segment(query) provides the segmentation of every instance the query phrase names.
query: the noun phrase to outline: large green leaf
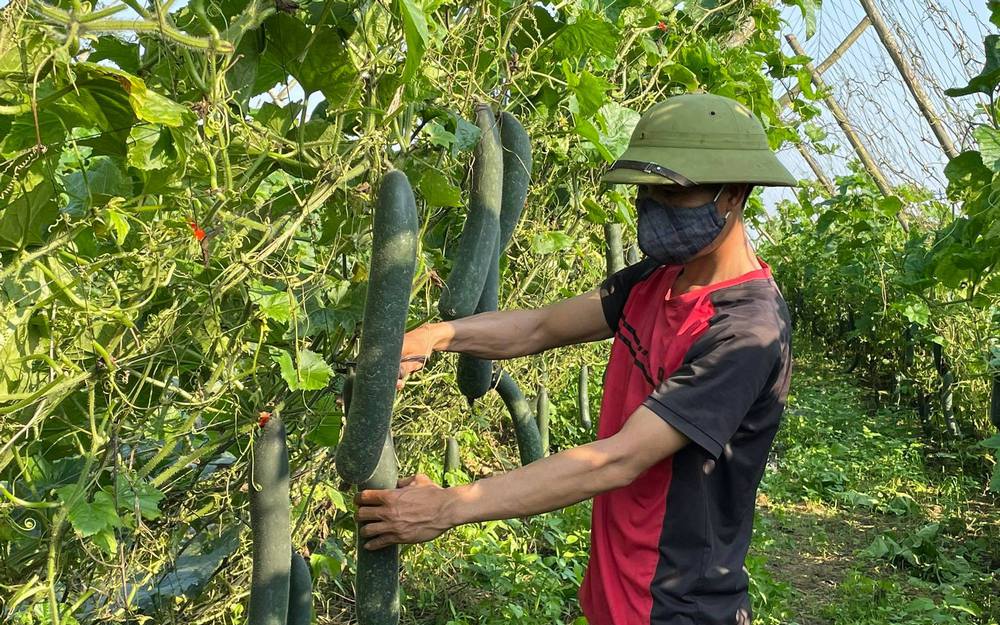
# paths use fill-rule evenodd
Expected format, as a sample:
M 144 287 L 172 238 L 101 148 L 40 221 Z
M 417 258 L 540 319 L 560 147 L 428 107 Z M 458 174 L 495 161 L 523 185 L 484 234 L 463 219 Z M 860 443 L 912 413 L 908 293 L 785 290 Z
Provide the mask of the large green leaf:
M 257 305 L 266 318 L 283 323 L 290 321 L 296 304 L 295 299 L 291 292 L 279 289 L 259 282 L 256 282 L 250 285 L 249 292 L 250 300 Z
M 607 100 L 607 92 L 614 86 L 603 78 L 597 76 L 588 71 L 584 70 L 578 74 L 572 70 L 568 61 L 564 61 L 562 67 L 569 88 L 575 99 L 577 109 L 572 111 L 581 119 L 587 119 L 593 116 Z
M 127 165 L 146 171 L 159 170 L 168 167 L 176 160 L 177 154 L 174 148 L 173 136 L 168 129 L 154 124 L 150 125 L 139 125 L 131 128 L 127 148 Z
M 129 101 L 136 116 L 142 120 L 170 127 L 178 127 L 194 121 L 194 114 L 186 107 L 158 93 L 147 88 L 145 83 L 141 78 L 122 70 L 83 61 L 75 66 L 81 73 L 94 77 L 106 76 L 115 79 L 123 90 L 128 94 Z
M 0 249 L 19 249 L 44 243 L 48 238 L 48 228 L 58 219 L 58 207 L 54 198 L 55 189 L 50 181 L 43 181 L 28 192 L 18 195 L 4 207 L 0 208 Z
M 266 25 L 271 53 L 287 74 L 293 75 L 307 93 L 322 92 L 328 101 L 328 107 L 340 107 L 358 87 L 358 71 L 348 53 L 336 29 L 330 26 L 318 25 L 313 32 L 300 20 L 288 14 L 281 13 L 269 19 Z
M 985 54 L 985 62 L 982 71 L 976 76 L 970 79 L 969 83 L 964 87 L 947 89 L 945 93 L 950 96 L 956 97 L 979 93 L 990 95 L 995 91 L 1000 80 L 1000 35 L 987 35 L 984 40 Z
M 164 493 L 148 483 L 141 481 L 133 483 L 126 479 L 120 477 L 118 483 L 118 490 L 117 494 L 119 509 L 125 512 L 135 514 L 150 521 L 160 516 L 159 503 L 164 497 Z
M 99 37 L 93 45 L 93 50 L 88 57 L 88 61 L 95 62 L 102 60 L 107 60 L 112 62 L 120 69 L 135 75 L 140 69 L 139 47 L 138 43 L 128 43 L 112 35 L 105 35 Z
M 406 58 L 402 78 L 405 83 L 411 80 L 419 67 L 426 49 L 428 40 L 430 36 L 426 15 L 418 0 L 396 0 L 393 5 L 394 11 L 402 23 L 406 46 Z
M 610 58 L 615 56 L 621 39 L 615 26 L 602 16 L 589 11 L 583 11 L 577 17 L 575 21 L 564 26 L 555 37 L 551 45 L 556 54 L 563 59 L 572 59 L 589 53 Z
M 86 167 L 64 177 L 64 188 L 70 199 L 66 211 L 79 214 L 95 206 L 102 205 L 112 197 L 127 197 L 131 192 L 131 183 L 122 172 L 117 161 L 111 157 L 101 156 L 90 159 Z
M 63 505 L 69 507 L 67 517 L 74 529 L 83 537 L 89 537 L 109 528 L 122 526 L 122 522 L 117 513 L 114 501 L 110 494 L 103 491 L 98 491 L 94 494 L 93 501 L 88 502 L 85 496 L 78 492 L 77 486 L 71 485 L 56 489 L 56 492 Z
M 1000 132 L 993 127 L 984 125 L 977 128 L 972 132 L 979 145 L 983 165 L 995 172 L 1000 171 Z
M 974 151 L 965 151 L 949 161 L 944 170 L 945 175 L 948 181 L 948 196 L 953 199 L 958 199 L 965 196 L 968 192 L 980 189 L 991 181 L 993 172 L 984 165 L 980 152 Z
M 293 363 L 291 353 L 280 349 L 272 359 L 279 365 L 282 377 L 286 382 L 290 390 L 319 390 L 325 388 L 333 374 L 331 367 L 327 364 L 319 354 L 307 349 L 297 351 L 297 366 Z
M 427 169 L 417 178 L 415 186 L 430 206 L 449 207 L 457 207 L 462 205 L 461 190 L 448 179 L 444 174 L 432 169 Z

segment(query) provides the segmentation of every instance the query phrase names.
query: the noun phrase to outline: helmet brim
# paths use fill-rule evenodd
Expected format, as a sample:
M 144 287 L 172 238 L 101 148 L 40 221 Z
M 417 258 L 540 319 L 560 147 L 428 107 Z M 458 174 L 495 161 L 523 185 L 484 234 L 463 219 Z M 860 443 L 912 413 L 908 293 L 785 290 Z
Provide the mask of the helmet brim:
M 771 150 L 723 149 L 634 146 L 628 148 L 618 160 L 651 163 L 675 172 L 696 184 L 744 183 L 762 186 L 797 186 L 798 181 L 781 163 Z M 602 182 L 612 184 L 646 184 L 677 185 L 675 181 L 661 175 L 635 169 L 614 168 L 601 177 Z

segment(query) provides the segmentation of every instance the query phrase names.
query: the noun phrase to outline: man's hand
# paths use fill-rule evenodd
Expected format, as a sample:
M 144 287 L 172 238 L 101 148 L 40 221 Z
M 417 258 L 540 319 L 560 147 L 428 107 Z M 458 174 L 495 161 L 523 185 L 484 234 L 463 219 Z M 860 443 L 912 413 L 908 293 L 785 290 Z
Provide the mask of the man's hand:
M 431 356 L 440 337 L 435 329 L 435 324 L 425 324 L 414 329 L 404 335 L 399 372 L 399 378 L 397 382 L 397 390 L 401 389 L 405 380 L 410 374 L 423 368 Z
M 430 541 L 453 527 L 447 520 L 447 507 L 450 501 L 448 490 L 439 486 L 423 473 L 399 480 L 397 490 L 367 490 L 359 492 L 354 501 L 358 506 L 357 518 L 362 524 L 360 534 L 368 539 L 364 545 L 367 550 L 376 550 L 394 544 L 410 544 Z

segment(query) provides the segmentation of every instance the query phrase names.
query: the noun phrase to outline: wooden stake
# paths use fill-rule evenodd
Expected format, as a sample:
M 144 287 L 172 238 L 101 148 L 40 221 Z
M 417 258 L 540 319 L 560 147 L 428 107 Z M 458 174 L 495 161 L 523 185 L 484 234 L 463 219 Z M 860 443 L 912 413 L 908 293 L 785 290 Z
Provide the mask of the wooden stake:
M 806 146 L 799 142 L 796 146 L 801 155 L 813 171 L 817 178 L 831 196 L 835 194 L 835 188 L 830 180 L 825 174 L 816 160 L 808 150 Z
M 862 163 L 875 182 L 880 191 L 887 197 L 893 195 L 890 185 L 850 123 L 845 112 L 833 96 L 814 65 L 810 62 L 805 65 L 811 76 L 813 82 L 817 88 L 825 92 L 824 100 L 842 130 L 848 139 Z M 786 39 L 797 55 L 807 56 L 805 51 L 794 35 L 788 34 Z M 909 232 L 909 225 L 901 211 L 896 214 L 896 218 L 905 232 Z
M 942 123 L 941 119 L 929 98 L 918 80 L 912 67 L 902 53 L 898 43 L 872 0 L 859 0 L 872 24 L 914 98 L 921 113 L 928 122 L 939 143 L 949 158 L 955 158 L 959 153 L 949 133 Z
M 847 36 L 816 69 L 820 74 L 824 73 L 843 56 L 846 52 L 860 37 L 871 23 L 868 17 L 864 17 L 852 31 Z M 783 107 L 790 105 L 792 99 L 793 99 L 802 91 L 796 84 L 783 96 L 779 99 L 779 105 Z

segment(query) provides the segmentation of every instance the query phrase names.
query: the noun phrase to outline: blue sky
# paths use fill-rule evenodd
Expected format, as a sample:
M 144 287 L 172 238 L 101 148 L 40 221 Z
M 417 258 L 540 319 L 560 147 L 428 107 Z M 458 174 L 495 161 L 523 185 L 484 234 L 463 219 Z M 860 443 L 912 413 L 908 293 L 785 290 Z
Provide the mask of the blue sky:
M 942 170 L 947 160 L 880 42 L 874 28 L 869 27 L 858 41 L 824 76 L 839 101 L 891 183 L 915 182 L 939 191 L 943 188 Z M 905 56 L 911 57 L 921 81 L 958 146 L 973 147 L 969 134 L 975 122 L 976 97 L 950 99 L 942 93 L 945 88 L 962 85 L 982 68 L 982 38 L 995 30 L 990 24 L 985 0 L 877 0 L 877 4 L 903 47 Z M 790 6 L 782 12 L 788 23 L 786 32 L 794 33 L 818 65 L 865 15 L 857 0 L 825 0 L 819 14 L 816 34 L 807 41 L 804 22 L 798 9 Z M 830 135 L 823 143 L 837 148 L 831 156 L 816 155 L 830 177 L 845 172 L 847 160 L 856 157 L 831 115 L 825 113 L 817 125 Z M 815 177 L 804 160 L 792 146 L 782 150 L 779 157 L 795 175 L 805 178 Z M 792 194 L 785 190 L 766 190 L 764 198 L 769 206 Z M 776 93 L 783 94 L 783 87 L 777 84 Z M 783 41 L 786 51 L 792 55 L 791 48 Z

